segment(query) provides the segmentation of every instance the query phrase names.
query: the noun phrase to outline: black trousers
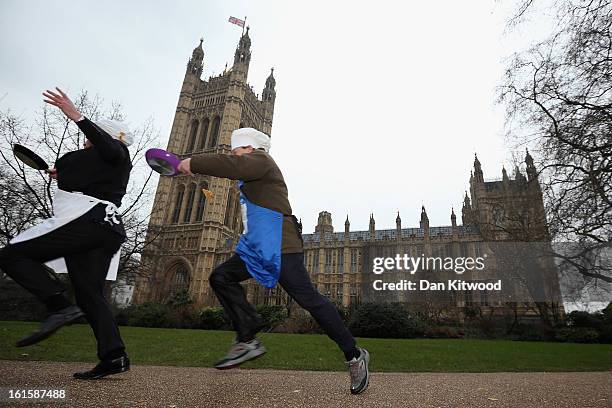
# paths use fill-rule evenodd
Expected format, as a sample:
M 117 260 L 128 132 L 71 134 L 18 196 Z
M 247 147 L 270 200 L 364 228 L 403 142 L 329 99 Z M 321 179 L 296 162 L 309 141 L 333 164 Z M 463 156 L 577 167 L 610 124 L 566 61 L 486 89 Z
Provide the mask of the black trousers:
M 51 297 L 63 292 L 65 288 L 44 263 L 60 257 L 65 258 L 69 276 L 73 285 L 77 304 L 84 312 L 97 340 L 97 355 L 102 360 L 123 353 L 125 348 L 111 310 L 104 296 L 105 279 L 111 259 L 125 239 L 106 224 L 92 219 L 89 213 L 53 231 L 36 238 L 14 244 L 10 244 L 0 250 L 0 268 L 15 281 L 44 302 Z
M 328 299 L 319 293 L 312 283 L 303 262 L 304 260 L 303 253 L 294 253 L 290 254 L 282 254 L 279 284 L 301 307 L 308 311 L 331 339 L 336 342 L 342 351 L 346 353 L 352 350 L 355 346 L 355 340 L 343 322 L 337 310 Z M 247 301 L 245 292 L 239 282 L 252 278 L 245 265 L 238 255 L 234 254 L 231 258 L 213 270 L 209 279 L 212 288 L 231 320 L 240 341 L 250 340 L 258 331 L 262 322 L 254 307 Z

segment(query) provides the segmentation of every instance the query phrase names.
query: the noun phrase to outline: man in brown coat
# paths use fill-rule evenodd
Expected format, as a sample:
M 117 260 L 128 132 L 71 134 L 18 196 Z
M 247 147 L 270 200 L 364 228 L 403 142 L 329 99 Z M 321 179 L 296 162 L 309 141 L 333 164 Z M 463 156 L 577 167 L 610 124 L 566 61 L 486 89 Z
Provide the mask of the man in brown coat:
M 346 327 L 336 309 L 329 300 L 318 292 L 312 283 L 304 264 L 303 246 L 300 228 L 289 204 L 288 193 L 282 173 L 268 152 L 270 147 L 270 137 L 252 127 L 234 130 L 231 139 L 232 155 L 218 154 L 202 154 L 182 161 L 178 169 L 185 174 L 196 173 L 239 180 L 243 223 L 243 233 L 232 257 L 214 269 L 209 279 L 211 286 L 230 318 L 237 335 L 236 340 L 226 356 L 214 366 L 219 369 L 234 368 L 247 361 L 263 355 L 266 351 L 261 342 L 255 337 L 263 322 L 253 306 L 248 302 L 240 282 L 252 278 L 268 288 L 274 287 L 277 282 L 302 307 L 308 311 L 343 352 L 347 361 L 351 378 L 351 393 L 356 394 L 365 391 L 369 382 L 369 354 L 365 349 L 357 347 L 355 340 Z

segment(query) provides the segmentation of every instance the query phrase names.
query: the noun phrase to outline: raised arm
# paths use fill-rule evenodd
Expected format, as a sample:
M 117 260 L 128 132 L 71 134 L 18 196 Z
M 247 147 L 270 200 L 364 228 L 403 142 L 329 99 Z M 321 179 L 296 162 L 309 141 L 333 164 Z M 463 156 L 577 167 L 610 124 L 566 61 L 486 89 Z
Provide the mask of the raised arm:
M 126 159 L 128 155 L 121 142 L 113 138 L 80 113 L 68 96 L 60 89 L 56 87 L 57 93 L 49 90 L 42 93 L 45 98 L 44 102 L 59 107 L 67 117 L 75 122 L 88 139 L 98 150 L 105 161 L 112 162 L 117 162 Z
M 190 169 L 192 173 L 204 174 L 213 176 L 246 181 L 256 180 L 262 178 L 271 167 L 271 161 L 265 152 L 255 151 L 253 153 L 241 155 L 242 156 L 233 155 L 209 153 L 193 156 L 190 161 Z

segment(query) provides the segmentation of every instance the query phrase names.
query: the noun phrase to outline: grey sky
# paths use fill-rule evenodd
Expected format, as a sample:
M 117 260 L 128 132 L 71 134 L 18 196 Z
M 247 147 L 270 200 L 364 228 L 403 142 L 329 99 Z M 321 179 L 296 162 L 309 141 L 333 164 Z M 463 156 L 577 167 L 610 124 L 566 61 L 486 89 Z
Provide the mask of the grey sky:
M 275 67 L 277 95 L 271 152 L 284 173 L 295 215 L 303 219 L 306 233 L 313 230 L 319 210 L 331 211 L 336 230 L 341 230 L 348 212 L 352 230 L 367 229 L 369 214 L 374 211 L 377 228 L 394 228 L 398 209 L 405 227 L 418 225 L 421 204 L 427 207 L 431 225 L 449 225 L 451 205 L 459 217 L 463 193 L 467 188 L 474 152 L 478 152 L 486 178 L 500 177 L 502 164 L 510 165 L 511 153 L 503 138 L 503 110 L 495 104 L 495 89 L 503 76 L 503 58 L 537 38 L 538 32 L 522 30 L 511 35 L 504 34 L 509 5 L 491 1 L 467 2 L 369 2 L 311 1 L 307 2 L 185 1 L 131 1 L 79 2 L 3 0 L 0 4 L 0 99 L 0 109 L 8 108 L 31 119 L 42 104 L 41 91 L 58 84 L 74 96 L 81 88 L 122 104 L 130 122 L 136 126 L 151 115 L 162 135 L 162 148 L 166 145 L 187 60 L 200 37 L 204 37 L 205 77 L 222 72 L 226 61 L 230 66 L 241 28 L 227 22 L 230 15 L 247 19 L 253 44 L 249 82 L 259 94 L 271 67 Z

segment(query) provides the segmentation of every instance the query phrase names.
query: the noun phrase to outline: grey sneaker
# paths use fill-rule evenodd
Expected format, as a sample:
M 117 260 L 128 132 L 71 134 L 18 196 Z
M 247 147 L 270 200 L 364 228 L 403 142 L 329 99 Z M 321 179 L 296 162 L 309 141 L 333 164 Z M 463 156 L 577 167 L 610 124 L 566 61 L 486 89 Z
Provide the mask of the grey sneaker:
M 248 342 L 235 342 L 225 357 L 216 363 L 214 367 L 218 369 L 228 369 L 236 367 L 245 362 L 256 358 L 266 353 L 266 349 L 258 339 L 254 339 Z
M 347 362 L 349 368 L 349 372 L 351 380 L 351 394 L 358 394 L 364 391 L 369 386 L 369 371 L 368 367 L 369 361 L 369 355 L 368 351 L 362 348 L 359 348 L 361 354 L 358 358 L 354 358 L 350 361 Z

